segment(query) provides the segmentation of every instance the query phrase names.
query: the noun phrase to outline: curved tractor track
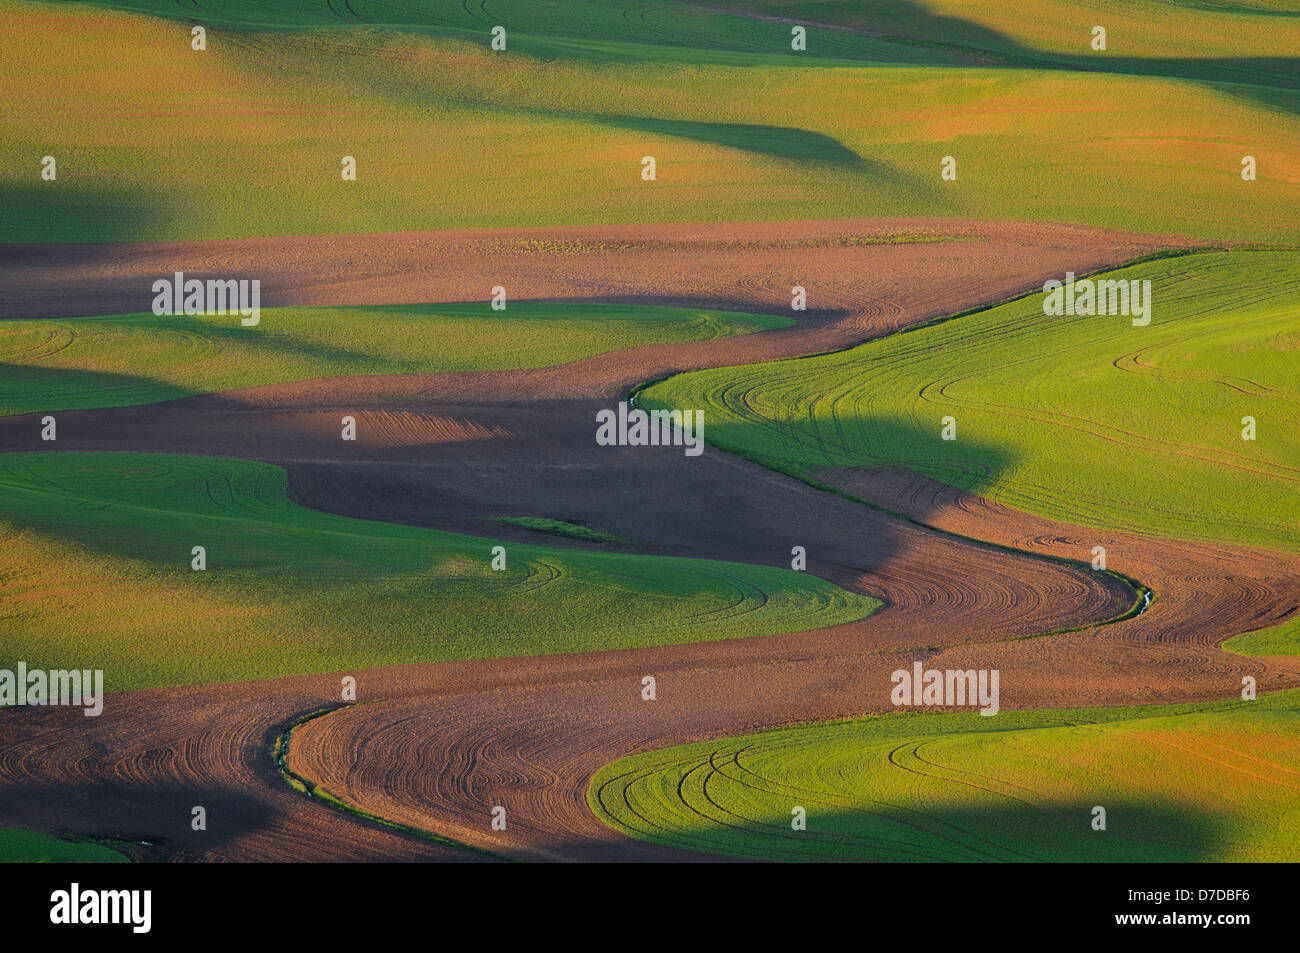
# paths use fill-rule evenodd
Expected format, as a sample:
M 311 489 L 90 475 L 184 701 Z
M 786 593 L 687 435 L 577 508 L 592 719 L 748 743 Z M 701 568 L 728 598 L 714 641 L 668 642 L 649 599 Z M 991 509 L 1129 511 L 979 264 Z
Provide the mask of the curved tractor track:
M 1300 600 L 1294 556 L 1099 533 L 944 494 L 907 477 L 835 473 L 824 480 L 895 512 L 867 507 L 713 449 L 687 460 L 679 448 L 597 448 L 593 416 L 638 383 L 684 369 L 768 360 L 848 346 L 916 322 L 1011 297 L 1069 269 L 1082 273 L 1187 242 L 1068 226 L 957 222 L 855 221 L 580 228 L 276 239 L 170 245 L 4 249 L 0 273 L 15 292 L 0 307 L 1 317 L 147 311 L 152 279 L 178 269 L 195 276 L 261 277 L 265 306 L 481 300 L 499 283 L 517 299 L 621 300 L 786 313 L 793 283 L 808 287 L 810 309 L 789 329 L 697 343 L 647 346 L 538 370 L 313 380 L 120 409 L 60 413 L 59 449 L 179 452 L 261 459 L 285 466 L 298 502 L 343 514 L 483 534 L 483 516 L 524 515 L 579 521 L 633 540 L 637 551 L 787 565 L 792 545 L 808 546 L 810 572 L 884 598 L 885 608 L 861 623 L 781 636 L 624 651 L 408 666 L 357 672 L 360 702 L 295 727 L 288 762 L 293 772 L 358 810 L 511 857 L 554 859 L 681 859 L 680 853 L 627 839 L 598 822 L 585 805 L 586 782 L 601 765 L 631 752 L 770 726 L 884 710 L 890 671 L 915 658 L 1002 669 L 1004 707 L 1110 704 L 1223 697 L 1251 673 L 1263 689 L 1297 684 L 1300 662 L 1238 658 L 1215 647 L 1224 637 L 1284 618 Z M 62 708 L 0 711 L 0 823 L 137 841 L 140 856 L 165 859 L 482 859 L 314 804 L 282 781 L 270 750 L 297 717 L 338 703 L 338 674 L 269 681 L 130 692 L 112 696 L 98 720 Z M 1082 560 L 1102 540 L 1116 568 L 1154 587 L 1160 598 L 1138 618 L 1043 639 L 1028 637 L 1103 622 L 1129 610 L 1135 592 L 1119 579 L 1045 556 Z M 0 451 L 39 450 L 37 416 L 0 418 Z M 361 438 L 352 446 L 336 439 L 339 414 L 356 414 Z M 208 808 L 208 832 L 189 830 L 190 809 Z M 494 535 L 537 542 L 537 534 L 494 524 Z M 658 678 L 658 701 L 641 701 L 641 676 Z M 507 830 L 490 830 L 492 806 L 507 807 Z

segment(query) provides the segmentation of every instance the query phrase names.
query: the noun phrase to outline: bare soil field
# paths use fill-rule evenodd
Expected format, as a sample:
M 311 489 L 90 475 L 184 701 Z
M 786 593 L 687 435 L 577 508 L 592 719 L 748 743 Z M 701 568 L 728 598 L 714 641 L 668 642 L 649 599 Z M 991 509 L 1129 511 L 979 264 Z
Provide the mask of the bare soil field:
M 684 369 L 761 361 L 843 347 L 925 320 L 1026 292 L 1069 269 L 1081 274 L 1189 241 L 1065 226 L 959 222 L 863 221 L 551 229 L 256 240 L 173 245 L 0 247 L 0 274 L 14 291 L 0 309 L 5 318 L 147 311 L 151 280 L 175 270 L 262 278 L 265 306 L 486 300 L 493 284 L 507 285 L 513 298 L 615 300 L 787 313 L 793 283 L 808 288 L 809 308 L 792 328 L 692 344 L 647 346 L 538 370 L 322 379 L 190 398 L 160 405 L 60 413 L 59 449 L 173 452 L 260 459 L 286 467 L 298 502 L 347 515 L 483 534 L 486 518 L 549 516 L 627 538 L 633 551 L 788 565 L 792 545 L 809 546 L 809 572 L 886 600 L 883 610 L 860 622 L 814 632 L 637 650 L 424 665 L 356 672 L 359 702 L 296 726 L 287 763 L 295 773 L 359 810 L 507 856 L 543 859 L 680 859 L 680 854 L 619 836 L 589 813 L 584 790 L 596 769 L 626 753 L 767 727 L 886 710 L 890 672 L 915 660 L 1003 670 L 1003 707 L 1127 704 L 1226 697 L 1250 673 L 1264 690 L 1298 684 L 1300 659 L 1244 659 L 1216 648 L 1223 638 L 1282 619 L 1300 602 L 1294 556 L 1082 530 L 960 497 L 896 473 L 831 472 L 821 478 L 891 514 L 714 450 L 683 463 L 681 449 L 596 447 L 594 415 L 638 383 Z M 293 720 L 339 703 L 339 674 L 113 695 L 97 720 L 70 709 L 13 709 L 0 713 L 0 823 L 134 840 L 141 857 L 164 859 L 474 859 L 482 857 L 341 814 L 288 787 L 270 752 Z M 1141 616 L 1101 627 L 1031 638 L 1110 620 L 1131 608 L 1136 594 L 1123 580 L 1050 557 L 1081 560 L 1100 542 L 1114 565 L 1153 589 L 1158 597 Z M 38 415 L 0 418 L 0 451 L 40 450 Z M 343 412 L 358 416 L 358 443 L 339 442 L 336 423 Z M 209 831 L 189 830 L 190 804 L 208 807 Z M 537 541 L 534 531 L 492 523 L 492 535 Z M 658 701 L 641 701 L 641 676 L 658 678 Z M 490 810 L 507 807 L 508 829 L 491 831 Z M 903 241 L 919 235 L 955 237 L 953 241 Z

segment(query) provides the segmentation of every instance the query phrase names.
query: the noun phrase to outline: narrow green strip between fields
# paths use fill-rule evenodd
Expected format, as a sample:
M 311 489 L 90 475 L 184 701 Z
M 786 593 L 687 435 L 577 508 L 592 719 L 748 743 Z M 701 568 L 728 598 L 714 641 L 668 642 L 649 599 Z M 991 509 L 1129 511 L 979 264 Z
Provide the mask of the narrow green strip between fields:
M 271 755 L 281 776 L 290 787 L 309 798 L 340 812 L 417 839 L 425 840 L 447 847 L 485 856 L 497 860 L 509 860 L 510 858 L 482 848 L 478 848 L 430 831 L 393 821 L 355 807 L 294 771 L 289 764 L 292 735 L 295 729 L 312 720 L 332 714 L 345 706 L 331 706 L 299 716 L 286 725 L 276 737 L 272 748 Z
M 496 311 L 487 302 L 357 307 L 299 307 L 263 309 L 258 326 L 242 327 L 239 315 L 125 315 L 81 318 L 0 321 L 0 415 L 146 404 L 203 393 L 336 376 L 427 373 L 540 367 L 562 364 L 606 352 L 651 344 L 706 340 L 790 326 L 789 317 L 637 305 L 534 301 L 509 302 L 505 311 Z

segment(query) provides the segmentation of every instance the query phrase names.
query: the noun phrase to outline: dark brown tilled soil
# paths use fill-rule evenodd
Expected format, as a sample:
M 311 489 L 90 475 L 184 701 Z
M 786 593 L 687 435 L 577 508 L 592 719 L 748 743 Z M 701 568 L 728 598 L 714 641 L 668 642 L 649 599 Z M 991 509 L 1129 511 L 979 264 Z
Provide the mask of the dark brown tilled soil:
M 811 573 L 884 599 L 887 607 L 861 623 L 773 637 L 602 653 L 410 666 L 357 673 L 361 703 L 297 727 L 290 762 L 295 771 L 362 810 L 513 856 L 547 859 L 665 859 L 680 855 L 626 839 L 606 828 L 586 809 L 585 784 L 600 765 L 635 751 L 782 724 L 887 710 L 890 672 L 917 659 L 1001 670 L 1004 707 L 1116 704 L 1226 697 L 1251 673 L 1265 689 L 1295 684 L 1300 662 L 1244 660 L 1214 647 L 1226 636 L 1282 617 L 1296 606 L 1295 559 L 1276 554 L 1095 533 L 943 493 L 895 474 L 830 473 L 822 479 L 912 518 L 866 507 L 710 448 L 694 459 L 677 448 L 598 448 L 594 416 L 637 383 L 683 369 L 776 359 L 851 345 L 912 323 L 1026 292 L 1068 269 L 1083 273 L 1184 241 L 1064 226 L 1005 223 L 870 221 L 614 227 L 283 239 L 95 248 L 0 248 L 0 276 L 26 290 L 0 306 L 5 317 L 148 310 L 150 281 L 177 269 L 200 276 L 262 277 L 265 304 L 352 304 L 484 299 L 495 283 L 519 297 L 621 300 L 785 312 L 792 283 L 808 287 L 810 306 L 793 329 L 697 343 L 643 347 L 540 370 L 315 380 L 230 392 L 145 407 L 60 414 L 59 450 L 129 450 L 207 454 L 266 460 L 286 466 L 298 502 L 349 515 L 562 545 L 583 545 L 490 523 L 485 516 L 540 516 L 579 522 L 629 538 L 634 551 L 787 565 L 792 545 L 807 546 Z M 268 738 L 295 716 L 337 702 L 338 675 L 113 695 L 99 720 L 60 710 L 0 712 L 0 823 L 160 840 L 159 858 L 304 859 L 450 859 L 449 849 L 349 818 L 288 789 L 271 766 Z M 1141 618 L 1048 639 L 1024 637 L 1112 618 L 1128 608 L 1134 593 L 1118 579 L 1030 553 L 1087 560 L 1094 539 L 1106 545 L 1114 567 L 1152 585 L 1161 597 Z M 40 449 L 36 416 L 0 419 L 0 450 Z M 861 244 L 861 236 L 928 233 L 970 240 L 914 244 Z M 338 417 L 358 416 L 358 443 L 338 440 Z M 189 832 L 189 808 L 208 805 L 209 832 Z M 500 803 L 510 812 L 506 832 L 490 831 L 490 809 Z M 640 701 L 640 678 L 659 678 L 658 702 Z M 65 289 L 61 296 L 25 305 L 37 287 Z M 1010 552 L 973 541 L 980 538 L 1027 551 Z

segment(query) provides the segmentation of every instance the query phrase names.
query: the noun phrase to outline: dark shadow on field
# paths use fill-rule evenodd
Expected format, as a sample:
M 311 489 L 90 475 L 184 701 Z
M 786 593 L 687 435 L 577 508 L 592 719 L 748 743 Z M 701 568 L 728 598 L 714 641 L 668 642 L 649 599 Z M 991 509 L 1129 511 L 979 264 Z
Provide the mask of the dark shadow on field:
M 145 274 L 134 274 L 121 268 L 134 254 L 151 257 L 157 252 L 111 244 L 54 244 L 0 245 L 0 274 L 16 283 L 32 284 L 34 278 L 41 283 L 42 291 L 36 300 L 9 299 L 0 302 L 0 320 L 23 320 L 151 314 L 155 296 L 152 285 L 158 280 L 174 281 L 175 271 L 183 271 L 186 280 L 258 280 L 267 285 L 268 269 L 214 269 L 209 264 L 192 270 L 179 261 L 174 267 Z M 277 305 L 264 294 L 260 306 L 265 309 Z M 124 237 L 129 243 L 139 242 L 140 234 Z M 186 315 L 175 315 L 172 320 L 184 320 Z
M 984 65 L 1026 69 L 1057 69 L 1188 80 L 1292 114 L 1300 113 L 1300 96 L 1278 94 L 1277 90 L 1300 91 L 1300 57 L 1142 57 L 1121 55 L 1126 38 L 1112 30 L 1107 34 L 1108 51 L 1090 51 L 1092 21 L 1079 20 L 1079 54 L 1066 54 L 1037 50 L 986 26 L 959 17 L 937 14 L 916 0 L 875 0 L 865 4 L 854 4 L 843 24 L 874 38 L 933 49 L 937 53 L 985 60 Z M 1248 20 L 1245 26 L 1256 30 L 1260 24 Z
M 105 314 L 104 305 L 117 303 L 116 311 L 149 311 L 152 300 L 151 280 L 125 290 L 120 299 L 106 298 L 102 293 L 105 271 L 114 272 L 122 263 L 124 252 L 120 244 L 171 226 L 177 212 L 160 192 L 134 182 L 129 191 L 104 189 L 83 184 L 72 156 L 58 156 L 58 179 L 48 182 L 39 179 L 39 156 L 32 156 L 31 184 L 4 183 L 0 188 L 0 275 L 15 287 L 39 288 L 21 297 L 8 287 L 0 300 L 0 318 L 39 318 L 56 316 Z
M 225 860 L 227 850 L 244 837 L 268 828 L 275 815 L 266 805 L 244 793 L 215 786 L 170 783 L 157 776 L 137 780 L 106 776 L 90 781 L 78 776 L 67 780 L 33 783 L 0 781 L 0 826 L 31 829 L 69 840 L 88 840 L 116 850 L 137 862 L 192 862 Z M 194 806 L 203 806 L 209 815 L 208 831 L 193 831 L 190 826 Z M 104 747 L 97 753 L 108 759 L 112 752 Z
M 675 0 L 496 0 L 489 11 L 483 3 L 396 5 L 378 0 L 349 0 L 344 4 L 311 3 L 252 7 L 242 16 L 227 5 L 214 11 L 191 9 L 172 0 L 95 0 L 94 5 L 138 12 L 186 23 L 203 23 L 211 31 L 254 31 L 275 37 L 336 28 L 335 37 L 348 35 L 342 31 L 361 26 L 490 46 L 492 27 L 499 25 L 507 30 L 509 51 L 544 61 L 575 59 L 602 64 L 659 63 L 741 65 L 763 56 L 765 63 L 818 67 L 861 61 L 907 64 L 940 63 L 959 66 L 970 60 L 933 45 L 894 42 L 892 38 L 834 33 L 821 39 L 809 55 L 791 52 L 789 27 L 718 9 L 706 10 Z
M 11 179 L 0 186 L 0 262 L 39 266 L 43 258 L 40 245 L 25 244 L 34 237 L 43 242 L 78 243 L 78 264 L 109 263 L 114 257 L 110 243 L 124 241 L 171 222 L 175 211 L 166 199 L 151 188 L 134 183 L 129 191 L 106 189 L 84 183 L 88 175 L 77 167 L 75 156 L 56 149 L 57 177 L 54 181 L 41 180 L 40 155 L 31 154 L 28 183 L 21 184 Z M 50 295 L 62 294 L 61 288 L 50 288 Z
M 793 546 L 806 547 L 808 571 L 843 587 L 900 600 L 920 599 L 933 610 L 936 636 L 951 625 L 987 632 L 987 607 L 971 593 L 986 584 L 998 599 L 1010 598 L 1016 611 L 999 613 L 999 633 L 1026 636 L 1115 616 L 1131 606 L 1132 594 L 1119 580 L 1037 557 L 987 547 L 928 529 L 719 450 L 732 442 L 741 426 L 705 421 L 703 454 L 687 457 L 684 446 L 599 446 L 595 440 L 597 411 L 618 408 L 615 400 L 514 398 L 509 371 L 468 376 L 502 380 L 498 396 L 356 404 L 342 388 L 335 399 L 305 409 L 260 407 L 222 395 L 202 395 L 157 405 L 60 414 L 57 446 L 39 441 L 39 415 L 0 418 L 0 451 L 124 451 L 253 459 L 286 467 L 292 499 L 305 506 L 347 516 L 454 531 L 481 538 L 526 541 L 541 545 L 724 560 L 790 569 Z M 818 433 L 772 424 L 777 439 L 765 463 L 784 470 L 782 451 L 817 449 L 834 465 L 846 454 L 859 454 L 858 441 L 909 452 L 905 464 L 960 473 L 962 488 L 978 494 L 1013 461 L 1004 448 L 941 440 L 938 417 L 931 432 L 897 420 L 841 417 L 833 429 Z M 84 520 L 30 515 L 10 521 L 98 551 L 130 558 L 156 559 L 156 539 L 98 527 L 95 510 L 87 507 Z M 634 541 L 631 546 L 578 541 L 507 524 L 483 522 L 499 517 L 556 519 Z M 420 437 L 420 415 L 476 428 L 488 438 Z M 383 420 L 400 410 L 409 426 L 395 445 Z M 1060 589 L 1065 573 L 1076 596 L 1044 604 L 1036 593 Z M 338 423 L 344 414 L 356 416 L 357 442 L 341 441 Z M 274 566 L 281 543 L 270 537 L 257 559 Z M 969 582 L 961 567 L 978 558 Z
M 0 707 L 0 747 L 7 755 L 0 767 L 0 827 L 17 827 L 106 844 L 138 862 L 261 860 L 269 842 L 282 841 L 281 855 L 326 859 L 480 861 L 486 856 L 410 837 L 398 837 L 372 823 L 343 815 L 293 789 L 280 774 L 271 751 L 284 726 L 243 735 L 225 710 L 214 727 L 204 720 L 204 706 L 223 689 L 207 686 L 149 694 L 156 711 L 142 709 L 135 693 L 108 694 L 102 715 L 88 719 L 79 707 Z M 195 806 L 206 811 L 206 830 L 193 830 Z M 373 840 L 356 834 L 357 824 L 383 832 Z M 265 711 L 250 713 L 243 726 L 265 719 Z M 341 835 L 333 850 L 327 832 Z M 230 737 L 216 737 L 221 728 L 232 729 Z M 184 731 L 179 739 L 168 731 Z
M 598 446 L 595 441 L 597 411 L 617 408 L 618 401 L 552 400 L 521 406 L 440 407 L 436 412 L 507 430 L 508 438 L 401 448 L 377 448 L 367 455 L 371 465 L 355 466 L 333 461 L 291 466 L 294 498 L 319 509 L 356 515 L 357 499 L 364 499 L 371 518 L 414 525 L 435 525 L 483 536 L 483 517 L 544 517 L 582 525 L 637 541 L 635 549 L 666 555 L 724 559 L 789 568 L 791 546 L 801 544 L 809 548 L 809 570 L 841 584 L 886 565 L 899 542 L 884 521 L 855 522 L 851 515 L 871 512 L 837 495 L 817 492 L 786 477 L 720 453 L 714 441 L 718 427 L 705 417 L 704 435 L 709 445 L 700 456 L 687 457 L 684 446 Z M 494 525 L 491 534 L 563 545 L 556 537 L 520 528 Z M 620 548 L 609 543 L 594 548 Z
M 145 751 L 115 717 L 115 700 L 125 696 L 107 695 L 101 716 L 87 718 L 80 707 L 0 707 L 0 746 L 14 755 L 0 770 L 0 825 L 124 842 L 120 849 L 136 860 L 221 860 L 227 848 L 247 833 L 265 829 L 276 813 L 272 804 L 224 784 L 204 786 L 195 778 L 179 781 L 177 767 L 185 757 L 175 749 Z M 208 830 L 195 832 L 192 827 L 194 806 L 205 807 Z M 262 775 L 268 783 L 276 777 L 269 754 Z M 160 720 L 173 716 L 176 711 L 159 712 Z M 123 763 L 133 764 L 134 770 L 122 771 Z
M 201 394 L 200 390 L 141 375 L 54 367 L 38 363 L 0 363 L 0 414 L 36 412 L 57 413 L 70 408 L 98 408 L 168 401 Z M 261 332 L 250 338 L 251 329 L 239 326 L 239 315 L 231 315 L 228 324 L 205 323 L 195 334 L 214 343 L 248 346 L 277 357 L 287 357 L 339 363 L 338 373 L 348 373 L 347 368 L 356 368 L 352 373 L 362 373 L 367 356 L 363 351 L 329 346 Z M 93 325 L 110 331 L 124 329 L 143 332 L 188 331 L 193 327 L 186 316 L 155 316 L 149 313 L 134 320 L 95 320 Z M 15 411 L 8 409 L 15 400 L 21 400 L 24 409 Z M 273 314 L 263 310 L 262 321 L 269 324 Z M 219 352 L 210 357 L 214 362 L 222 360 Z
M 709 445 L 700 456 L 688 457 L 683 446 L 597 446 L 596 411 L 619 406 L 617 401 L 564 400 L 475 402 L 469 406 L 448 405 L 388 407 L 504 430 L 510 436 L 385 446 L 368 427 L 367 408 L 350 407 L 346 401 L 308 410 L 256 408 L 221 394 L 203 394 L 160 404 L 57 413 L 58 442 L 41 441 L 40 413 L 0 418 L 0 451 L 74 451 L 172 453 L 259 460 L 287 466 L 295 500 L 306 505 L 344 515 L 559 545 L 585 544 L 520 527 L 482 522 L 495 517 L 544 517 L 578 524 L 638 541 L 637 549 L 660 554 L 724 559 L 788 567 L 793 544 L 808 546 L 810 572 L 833 575 L 840 584 L 887 565 L 897 542 L 881 521 L 864 541 L 861 527 L 843 523 L 849 513 L 873 511 L 832 494 L 815 492 L 785 476 L 742 464 L 717 448 L 731 445 L 745 425 L 711 423 L 706 410 L 704 434 Z M 887 446 L 914 446 L 918 461 L 960 469 L 966 476 L 963 488 L 978 493 L 1010 461 L 1002 450 L 940 440 L 938 420 L 933 433 L 922 433 L 901 422 L 839 420 L 840 431 L 865 429 Z M 130 558 L 149 558 L 153 548 L 141 537 L 105 538 L 88 522 L 81 531 L 62 519 L 59 534 L 93 549 Z M 42 384 L 58 393 L 112 376 L 47 370 Z M 798 428 L 774 425 L 794 447 L 821 446 L 832 460 L 837 449 Z M 358 442 L 344 443 L 334 422 L 348 412 L 358 418 Z M 326 426 L 307 426 L 306 417 L 329 418 Z M 790 491 L 797 489 L 801 505 L 789 508 Z M 24 528 L 42 531 L 41 522 L 16 522 Z M 764 462 L 786 470 L 779 457 Z M 131 378 L 110 380 L 127 387 Z
M 196 393 L 190 389 L 137 376 L 88 370 L 72 370 L 35 364 L 18 364 L 0 363 L 0 414 L 59 413 L 70 404 L 81 403 L 89 407 L 103 407 L 140 402 L 144 400 L 163 401 L 192 396 Z M 33 436 L 40 443 L 39 422 Z M 36 446 L 31 449 L 56 449 Z M 11 410 L 14 405 L 23 409 Z
M 198 324 L 190 315 L 154 315 L 148 312 L 21 319 L 10 320 L 54 324 L 67 320 L 74 349 L 76 331 L 94 329 L 139 331 L 143 342 L 148 333 L 173 331 L 217 344 L 219 350 L 206 358 L 190 357 L 191 362 L 220 360 L 220 344 L 240 345 L 276 358 L 293 357 L 323 362 L 327 365 L 298 380 L 378 374 L 474 373 L 476 367 L 438 368 L 424 366 L 412 358 L 406 367 L 386 358 L 378 362 L 361 346 L 368 330 L 362 319 L 354 319 L 358 348 L 345 348 L 277 334 L 278 308 L 314 309 L 327 314 L 378 312 L 407 314 L 415 321 L 422 315 L 469 320 L 481 317 L 506 326 L 510 321 L 564 324 L 575 317 L 564 305 L 655 308 L 714 312 L 780 318 L 789 323 L 722 336 L 654 342 L 574 357 L 568 364 L 596 360 L 619 351 L 688 346 L 694 349 L 741 346 L 806 332 L 811 327 L 833 325 L 853 314 L 848 308 L 813 307 L 803 311 L 781 313 L 789 302 L 773 300 L 758 289 L 752 295 L 684 294 L 608 294 L 540 299 L 516 299 L 506 311 L 493 311 L 487 301 L 468 301 L 349 305 L 263 304 L 258 327 L 242 327 L 238 313 Z M 108 407 L 118 403 L 149 403 L 206 393 L 203 389 L 166 383 L 144 375 L 50 366 L 41 363 L 11 363 L 0 360 L 0 417 L 5 413 L 6 398 L 19 396 L 40 402 L 32 411 L 55 412 L 70 407 L 69 395 L 87 395 L 86 407 Z M 246 384 L 218 384 L 220 390 L 271 385 L 273 381 L 252 379 Z M 38 362 L 59 351 L 57 342 L 27 359 Z M 123 296 L 141 282 L 123 283 Z M 600 316 L 593 311 L 580 317 L 593 322 Z M 111 291 L 100 298 L 116 299 L 119 293 Z M 564 364 L 522 370 L 557 369 Z
M 762 155 L 795 161 L 814 161 L 868 173 L 877 178 L 892 181 L 906 178 L 902 173 L 884 163 L 862 157 L 832 137 L 802 128 L 740 123 L 701 122 L 645 116 L 528 108 L 527 113 L 554 119 L 574 120 L 657 136 L 667 136 L 738 149 Z
M 868 801 L 859 812 L 830 806 L 820 795 L 790 791 L 790 804 L 807 806 L 807 830 L 793 831 L 789 814 L 761 822 L 738 822 L 736 827 L 702 823 L 692 814 L 690 820 L 699 826 L 685 826 L 667 834 L 658 826 L 646 833 L 658 844 L 706 853 L 739 855 L 755 859 L 797 862 L 820 861 L 906 863 L 1089 863 L 1206 862 L 1230 860 L 1252 840 L 1267 832 L 1246 830 L 1226 816 L 1196 811 L 1158 793 L 1148 800 L 1117 800 L 1113 793 L 1099 788 L 1094 797 L 1048 810 L 1012 797 L 999 797 L 997 808 L 928 803 L 920 798 L 906 806 Z M 1106 808 L 1106 829 L 1098 832 L 1091 827 L 1094 805 Z M 635 827 L 640 818 L 628 816 L 625 809 L 614 814 Z M 997 775 L 999 765 L 986 763 L 981 769 Z M 729 806 L 724 798 L 711 809 L 725 811 Z M 838 796 L 852 799 L 856 792 L 840 789 Z M 1288 860 L 1280 850 L 1274 860 Z
M 965 66 L 1076 70 L 1179 79 L 1202 83 L 1294 114 L 1300 112 L 1300 97 L 1277 98 L 1266 89 L 1300 90 L 1300 57 L 1143 57 L 1122 55 L 1124 36 L 1113 29 L 1108 37 L 1109 52 L 1089 51 L 1091 20 L 1079 19 L 1080 54 L 1061 54 L 1035 49 L 989 27 L 960 17 L 938 14 L 915 0 L 876 0 L 861 4 L 821 5 L 810 20 L 785 16 L 789 11 L 774 9 L 771 20 L 746 16 L 743 4 L 701 0 L 684 3 L 650 0 L 624 4 L 619 17 L 609 3 L 593 3 L 585 16 L 570 0 L 548 11 L 534 0 L 497 4 L 486 19 L 465 5 L 428 9 L 395 8 L 354 0 L 346 17 L 323 5 L 243 17 L 220 11 L 204 17 L 204 24 L 242 30 L 289 31 L 365 25 L 430 36 L 453 37 L 488 46 L 490 26 L 501 24 L 509 31 L 509 49 L 543 60 L 576 59 L 607 63 L 656 61 L 740 65 L 756 56 L 789 59 L 792 65 L 810 66 L 851 61 L 898 65 Z M 168 0 L 116 0 L 97 5 L 195 23 L 191 11 Z M 1190 7 L 1248 15 L 1241 28 L 1258 30 L 1271 11 L 1191 3 Z M 788 29 L 794 23 L 810 24 L 809 54 L 791 54 Z M 818 15 L 839 16 L 839 22 L 821 26 Z M 620 48 L 618 44 L 640 44 L 642 49 Z M 703 9 L 733 6 L 734 10 Z

